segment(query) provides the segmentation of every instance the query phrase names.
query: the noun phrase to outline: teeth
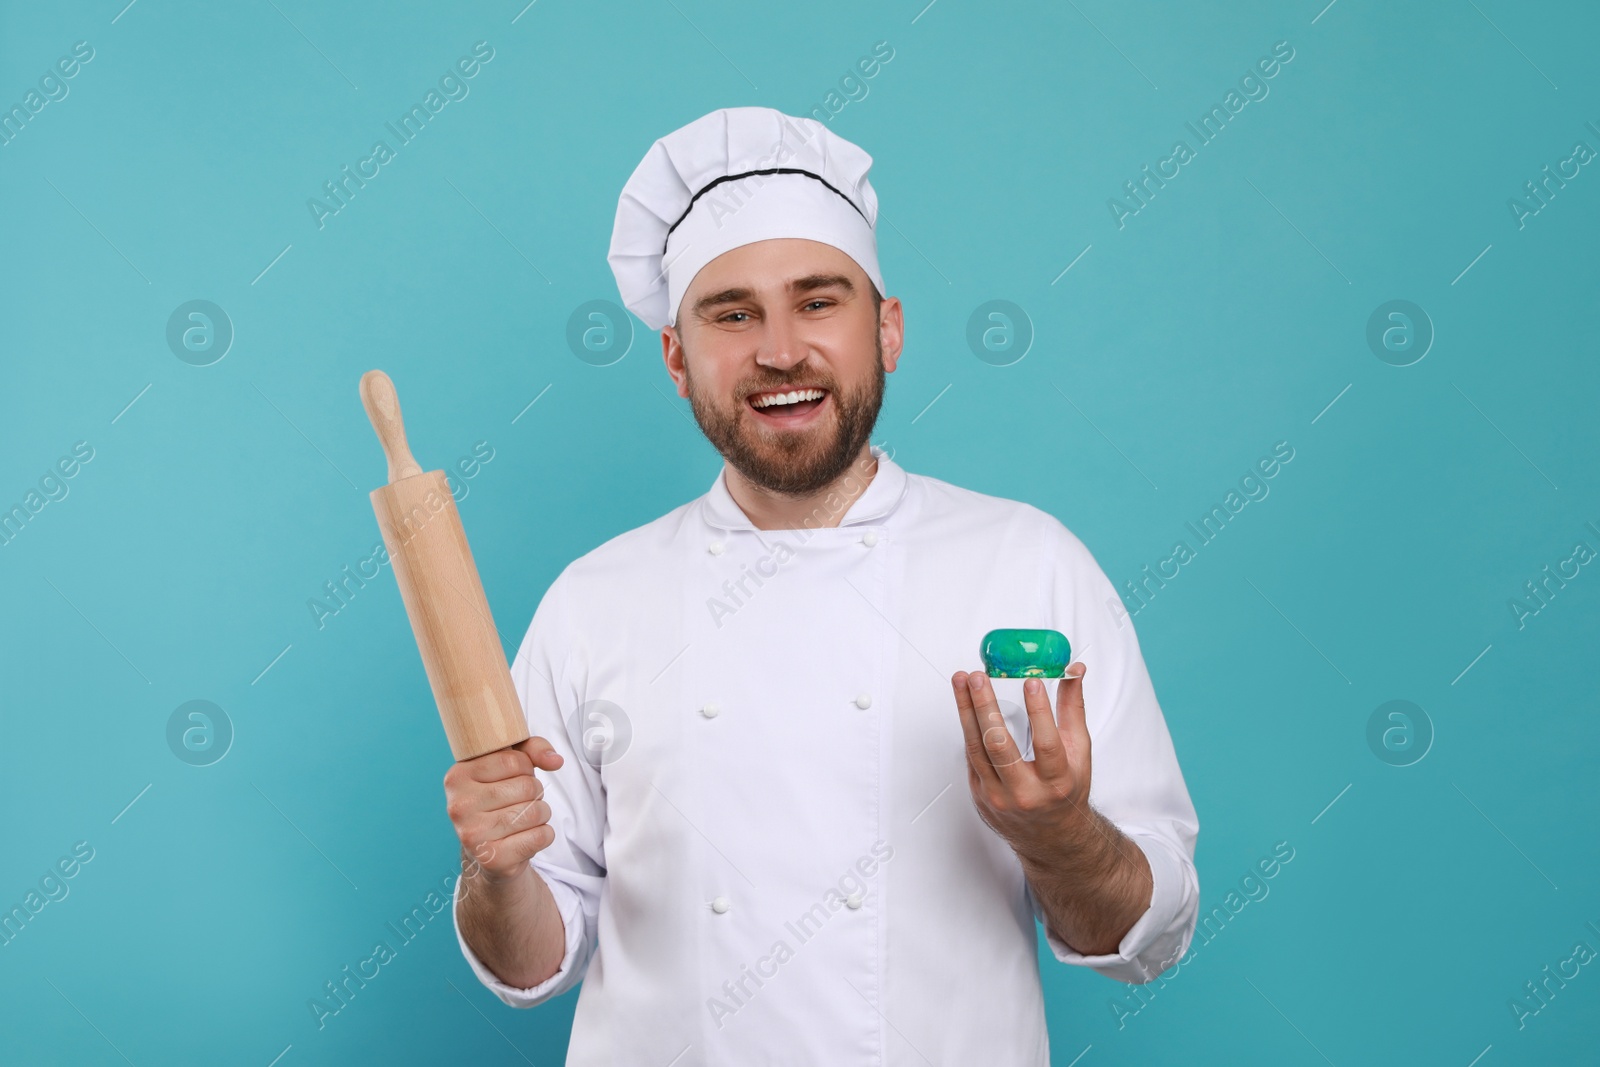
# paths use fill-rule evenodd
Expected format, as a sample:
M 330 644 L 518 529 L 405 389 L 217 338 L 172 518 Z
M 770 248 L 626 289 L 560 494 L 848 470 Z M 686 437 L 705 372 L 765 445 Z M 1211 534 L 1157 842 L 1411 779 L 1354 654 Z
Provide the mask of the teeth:
M 823 397 L 825 391 L 818 389 L 805 389 L 759 397 L 753 403 L 758 408 L 765 408 L 773 406 L 791 404 L 804 400 L 817 400 Z

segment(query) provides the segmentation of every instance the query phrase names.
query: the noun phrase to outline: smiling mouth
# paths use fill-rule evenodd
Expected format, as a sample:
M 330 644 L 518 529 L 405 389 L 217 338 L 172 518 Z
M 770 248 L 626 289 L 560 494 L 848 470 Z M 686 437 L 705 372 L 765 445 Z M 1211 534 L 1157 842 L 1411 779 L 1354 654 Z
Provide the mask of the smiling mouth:
M 827 399 L 829 391 L 818 388 L 798 388 L 792 390 L 754 393 L 747 398 L 748 405 L 762 417 L 780 422 L 800 419 L 819 408 Z

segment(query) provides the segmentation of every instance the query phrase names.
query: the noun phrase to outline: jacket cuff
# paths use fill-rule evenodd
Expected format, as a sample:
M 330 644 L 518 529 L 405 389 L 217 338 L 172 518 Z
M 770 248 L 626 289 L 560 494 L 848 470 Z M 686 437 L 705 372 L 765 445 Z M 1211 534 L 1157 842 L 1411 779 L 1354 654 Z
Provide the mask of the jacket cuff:
M 453 915 L 458 942 L 462 953 L 478 980 L 510 1007 L 529 1008 L 566 992 L 582 976 L 578 966 L 584 955 L 584 919 L 579 891 L 554 878 L 547 878 L 535 869 L 535 875 L 545 881 L 556 903 L 564 925 L 565 952 L 560 966 L 549 978 L 531 987 L 515 987 L 500 980 L 477 956 L 462 936 L 459 919 L 459 910 L 463 878 L 457 877 L 453 897 Z
M 1177 923 L 1186 906 L 1191 920 L 1196 907 L 1186 887 L 1187 880 L 1184 866 L 1167 846 L 1152 837 L 1124 832 L 1145 854 L 1152 876 L 1152 894 L 1149 906 L 1125 935 L 1114 953 L 1089 955 L 1076 952 L 1050 930 L 1041 907 L 1025 881 L 1026 893 L 1034 915 L 1044 927 L 1047 943 L 1058 962 L 1090 968 L 1107 977 L 1130 983 L 1147 982 L 1176 962 L 1186 948 L 1193 931 L 1192 922 Z

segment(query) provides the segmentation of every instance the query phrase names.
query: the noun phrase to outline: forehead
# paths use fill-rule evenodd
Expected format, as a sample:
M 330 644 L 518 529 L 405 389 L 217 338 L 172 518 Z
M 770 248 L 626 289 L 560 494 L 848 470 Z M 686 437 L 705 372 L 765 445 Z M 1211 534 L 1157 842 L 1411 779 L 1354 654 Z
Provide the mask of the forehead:
M 835 246 L 807 239 L 795 238 L 780 238 L 754 242 L 731 249 L 715 258 L 698 272 L 683 296 L 686 307 L 696 297 L 713 290 L 736 286 L 758 290 L 782 291 L 791 280 L 817 274 L 842 274 L 856 282 L 858 286 L 871 284 L 858 264 L 849 256 Z

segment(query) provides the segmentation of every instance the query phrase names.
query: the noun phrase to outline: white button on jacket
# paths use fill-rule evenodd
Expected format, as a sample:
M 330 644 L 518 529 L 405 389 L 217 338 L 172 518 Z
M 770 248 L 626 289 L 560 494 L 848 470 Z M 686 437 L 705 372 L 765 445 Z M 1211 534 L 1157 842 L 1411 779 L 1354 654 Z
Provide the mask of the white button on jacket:
M 460 942 L 476 976 L 510 1006 L 531 1007 L 582 982 L 566 1062 L 571 1067 L 925 1064 L 1047 1065 L 1049 1049 L 1036 953 L 1037 906 L 1013 850 L 979 818 L 969 792 L 962 732 L 949 680 L 954 671 L 981 669 L 978 642 L 994 627 L 1060 629 L 1089 668 L 1083 687 L 1094 758 L 1091 803 L 1142 848 L 1153 872 L 1152 901 L 1112 955 L 1082 956 L 1046 930 L 1055 959 L 1125 981 L 1143 981 L 1177 961 L 1194 933 L 1199 885 L 1193 859 L 1198 823 L 1130 621 L 1091 552 L 1056 519 L 1037 508 L 906 472 L 877 446 L 878 473 L 835 528 L 760 531 L 742 514 L 720 473 L 707 494 L 574 560 L 546 591 L 511 669 L 532 732 L 549 740 L 566 760 L 558 772 L 540 772 L 556 841 L 531 861 L 550 889 L 565 922 L 566 954 L 557 973 L 533 988 L 503 984 Z M 1029 755 L 1020 680 L 996 680 L 998 696 L 1019 706 L 1006 719 Z

